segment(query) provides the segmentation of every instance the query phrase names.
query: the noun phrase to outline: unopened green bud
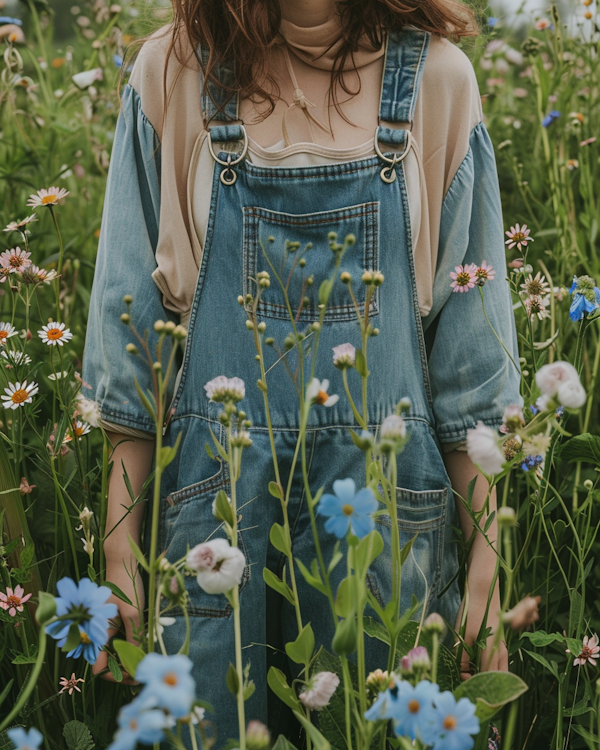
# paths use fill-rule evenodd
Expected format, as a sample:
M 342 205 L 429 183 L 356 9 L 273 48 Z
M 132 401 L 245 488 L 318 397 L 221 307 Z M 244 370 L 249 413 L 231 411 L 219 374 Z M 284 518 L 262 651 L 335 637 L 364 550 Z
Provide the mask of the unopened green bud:
M 345 656 L 351 654 L 356 650 L 357 638 L 357 627 L 355 617 L 352 615 L 337 623 L 336 631 L 332 643 L 332 648 L 335 653 L 341 656 Z
M 165 324 L 165 329 L 164 329 L 167 334 L 172 334 L 176 328 L 176 324 L 172 321 L 167 321 Z
M 257 382 L 257 385 L 259 389 L 263 392 L 266 392 L 267 390 L 267 386 L 265 382 L 261 379 L 260 378 Z
M 592 480 L 588 479 L 586 479 L 583 484 L 584 486 L 588 491 L 592 489 L 593 488 L 593 484 Z
M 295 345 L 296 344 L 296 340 L 293 333 L 289 333 L 286 337 L 284 341 L 284 350 L 288 350 L 292 349 Z
M 328 240 L 331 241 L 335 241 L 337 238 L 337 233 L 333 231 L 332 231 L 328 233 Z
M 120 317 L 121 322 L 122 322 L 127 325 L 130 323 L 130 315 L 126 313 L 123 313 Z
M 254 330 L 254 323 L 250 320 L 246 320 L 246 322 L 245 324 L 248 330 Z
M 138 350 L 136 346 L 132 343 L 128 343 L 126 346 L 126 351 L 131 354 L 136 355 L 138 354 Z
M 263 334 L 266 329 L 266 323 L 263 321 L 261 321 L 258 325 L 257 327 L 259 332 Z
M 159 372 L 162 370 L 162 366 L 160 362 L 157 362 L 153 363 L 153 370 L 157 372 Z
M 273 243 L 275 240 L 274 235 L 273 237 L 272 235 L 268 237 L 268 242 Z
M 251 294 L 247 293 L 249 294 L 246 294 L 245 301 L 247 305 L 249 305 L 253 302 L 253 298 Z
M 308 250 L 312 249 L 313 245 L 313 243 L 312 242 L 308 242 L 306 245 L 306 250 Z
M 371 334 L 373 336 L 378 336 L 380 332 L 380 329 L 376 327 L 372 329 Z
M 506 506 L 498 508 L 497 513 L 497 521 L 499 526 L 508 528 L 512 527 L 516 525 L 516 517 L 515 510 L 511 507 Z
M 299 267 L 304 268 L 306 265 L 306 259 L 304 258 L 300 258 L 298 262 Z
M 401 414 L 407 414 L 410 412 L 412 405 L 410 398 L 404 396 L 398 403 L 397 407 L 397 411 Z
M 316 321 L 312 323 L 311 328 L 313 331 L 317 332 L 321 330 L 321 326 L 320 322 Z
M 306 285 L 310 287 L 311 286 L 314 284 L 314 275 L 311 274 L 306 280 Z
M 305 296 L 302 301 L 302 307 L 304 308 L 308 308 L 310 304 L 310 300 L 309 297 Z
M 275 341 L 273 337 L 268 337 L 266 338 L 265 339 L 265 344 L 271 346 L 273 345 Z
M 380 286 L 384 281 L 384 275 L 380 272 L 378 271 L 373 274 L 373 282 L 375 286 Z
M 348 234 L 345 239 L 345 243 L 349 246 L 353 246 L 356 242 L 356 238 L 354 234 Z
M 374 277 L 373 272 L 369 271 L 365 271 L 362 276 L 362 280 L 365 285 L 369 285 L 373 283 L 374 279 Z
M 349 272 L 345 271 L 341 273 L 340 279 L 344 284 L 348 284 L 351 282 L 352 278 L 351 274 Z
M 187 335 L 187 331 L 185 327 L 181 325 L 177 325 L 174 330 L 173 333 L 173 337 L 178 340 L 183 340 Z
M 258 354 L 256 354 L 254 358 L 256 359 L 254 360 L 260 362 L 260 355 Z
M 154 330 L 159 333 L 163 332 L 165 327 L 165 322 L 162 320 L 157 320 L 154 324 Z
M 237 301 L 239 305 L 243 305 L 244 303 L 244 298 L 242 295 L 238 295 L 237 300 Z
M 123 302 L 128 305 L 132 303 L 133 301 L 133 297 L 130 295 L 125 295 L 123 298 Z

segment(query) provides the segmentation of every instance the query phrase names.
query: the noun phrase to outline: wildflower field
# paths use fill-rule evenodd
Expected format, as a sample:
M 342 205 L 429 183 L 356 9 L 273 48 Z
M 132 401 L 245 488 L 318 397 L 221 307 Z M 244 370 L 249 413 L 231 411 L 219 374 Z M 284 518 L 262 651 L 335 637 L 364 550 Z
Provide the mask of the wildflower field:
M 503 201 L 508 269 L 518 331 L 523 406 L 508 408 L 501 434 L 480 425 L 467 436 L 469 454 L 498 492 L 498 561 L 503 617 L 492 647 L 507 642 L 510 673 L 480 672 L 461 684 L 458 667 L 465 648 L 476 672 L 485 631 L 472 649 L 436 614 L 419 620 L 419 601 L 408 611 L 400 607 L 401 569 L 413 541 L 399 545 L 394 495 L 396 468 L 408 439 L 405 418 L 410 412 L 410 393 L 374 436 L 366 430 L 368 404 L 351 404 L 357 421 L 352 440 L 365 454 L 364 487 L 342 477 L 330 488 L 305 487 L 314 535 L 315 561 L 309 568 L 295 560 L 287 514 L 290 485 L 280 474 L 269 488 L 282 519 L 270 529 L 270 542 L 288 561 L 283 578 L 265 572 L 265 582 L 294 606 L 298 637 L 284 648 L 297 669 L 294 680 L 273 667 L 267 676 L 270 689 L 287 707 L 297 734 L 276 737 L 245 708 L 256 686 L 240 645 L 240 587 L 247 562 L 238 541 L 237 483 L 244 480 L 244 453 L 250 443 L 243 399 L 252 384 L 224 376 L 205 384 L 206 396 L 222 406 L 221 425 L 227 439 L 207 447 L 227 467 L 231 492 L 215 494 L 213 512 L 221 528 L 217 539 L 201 540 L 179 560 L 165 558 L 156 540 L 161 479 L 178 448 L 160 440 L 170 397 L 165 389 L 187 335 L 182 326 L 156 321 L 157 349 L 147 346 L 143 331 L 135 331 L 135 301 L 123 300 L 123 319 L 136 342 L 123 356 L 141 356 L 154 368 L 154 391 L 142 395 L 158 429 L 154 478 L 131 504 L 147 501 L 148 549 L 133 549 L 148 582 L 147 613 L 135 643 L 108 638 L 108 621 L 118 613 L 113 599 L 128 599 L 105 575 L 107 497 L 112 447 L 98 423 L 98 406 L 81 395 L 82 354 L 107 173 L 119 107 L 117 82 L 131 42 L 170 19 L 165 5 L 92 0 L 73 5 L 36 0 L 0 4 L 0 223 L 3 229 L 0 261 L 0 750 L 132 750 L 137 746 L 191 748 L 357 750 L 386 747 L 461 750 L 600 748 L 600 640 L 599 504 L 600 282 L 600 23 L 595 0 L 576 5 L 503 18 L 481 11 L 482 36 L 464 43 L 479 78 L 486 124 L 495 146 Z M 223 676 L 238 705 L 236 725 L 215 728 L 208 696 L 196 694 L 185 638 L 178 654 L 164 654 L 162 634 L 186 608 L 189 585 L 228 599 L 237 657 Z M 335 395 L 314 370 L 314 356 L 334 279 L 318 279 L 321 316 L 302 328 L 291 315 L 291 344 L 300 356 L 298 466 L 306 461 L 305 431 L 310 412 L 351 396 L 349 387 Z M 269 410 L 264 351 L 272 344 L 257 309 L 261 294 L 280 281 L 275 268 L 259 273 L 249 298 L 242 299 L 262 376 L 258 383 Z M 378 604 L 366 586 L 368 570 L 384 547 L 373 516 L 390 514 L 394 595 L 386 608 Z M 368 345 L 374 328 L 356 305 L 362 349 L 341 341 L 332 354 L 346 384 L 352 377 L 366 386 L 369 374 Z M 301 579 L 321 593 L 336 630 L 329 650 L 315 650 L 315 635 L 298 602 L 297 581 Z M 483 247 L 480 266 L 457 267 L 448 279 L 455 292 L 481 295 L 484 316 L 486 289 L 499 273 L 487 265 Z M 366 674 L 365 640 L 384 642 L 389 655 L 378 671 Z M 323 529 L 340 541 L 333 560 L 322 559 L 316 516 L 327 518 Z M 328 237 L 339 278 L 354 237 Z M 91 672 L 101 648 L 107 648 L 110 681 Z M 377 271 L 362 277 L 367 302 L 385 280 Z M 461 499 L 484 535 L 493 519 Z M 331 573 L 338 565 L 348 572 L 335 590 Z M 458 556 L 465 561 L 470 547 L 461 541 Z

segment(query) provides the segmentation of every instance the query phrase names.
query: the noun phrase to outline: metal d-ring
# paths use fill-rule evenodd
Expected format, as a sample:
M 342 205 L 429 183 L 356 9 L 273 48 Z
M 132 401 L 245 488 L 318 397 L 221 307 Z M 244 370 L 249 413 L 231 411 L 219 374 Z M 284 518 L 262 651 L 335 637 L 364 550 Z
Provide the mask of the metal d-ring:
M 237 178 L 237 174 L 232 168 L 244 159 L 248 150 L 248 136 L 246 130 L 243 125 L 241 127 L 244 134 L 243 148 L 241 154 L 234 159 L 231 153 L 228 154 L 226 162 L 224 161 L 217 156 L 214 151 L 211 137 L 209 132 L 208 141 L 209 151 L 214 160 L 219 164 L 228 168 L 221 172 L 220 177 L 223 184 L 228 185 L 233 185 Z
M 413 139 L 410 131 L 407 131 L 407 142 L 404 150 L 401 154 L 395 153 L 392 158 L 390 158 L 384 155 L 379 147 L 378 138 L 379 125 L 376 129 L 374 142 L 377 155 L 385 162 L 389 165 L 382 168 L 380 172 L 381 179 L 385 182 L 389 184 L 393 183 L 396 179 L 397 173 L 395 167 L 399 163 L 406 157 L 411 147 Z

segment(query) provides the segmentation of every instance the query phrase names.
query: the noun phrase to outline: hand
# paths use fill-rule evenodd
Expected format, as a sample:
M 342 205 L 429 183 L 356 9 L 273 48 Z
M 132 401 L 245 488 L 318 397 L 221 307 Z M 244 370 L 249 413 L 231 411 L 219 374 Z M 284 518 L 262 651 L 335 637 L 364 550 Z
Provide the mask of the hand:
M 485 647 L 481 652 L 480 671 L 508 671 L 508 653 L 505 641 L 500 641 L 494 649 L 496 634 L 499 626 L 500 600 L 497 582 L 489 608 L 486 625 L 492 629 L 492 634 L 487 638 Z M 484 588 L 480 591 L 470 589 L 468 610 L 464 638 L 466 644 L 471 648 L 476 639 L 485 615 L 488 593 Z M 463 647 L 460 668 L 461 681 L 471 678 L 475 664 L 471 663 L 468 652 Z M 456 618 L 455 631 L 459 631 L 464 608 L 464 598 Z
M 114 627 L 109 628 L 108 635 L 109 640 L 115 636 L 122 638 L 135 645 L 140 645 L 134 634 L 134 630 L 139 631 L 141 619 L 140 612 L 144 607 L 144 593 L 143 584 L 139 575 L 135 579 L 135 584 L 127 574 L 121 560 L 112 564 L 108 560 L 107 565 L 107 579 L 118 586 L 132 602 L 139 601 L 140 610 L 135 606 L 130 605 L 118 598 L 113 593 L 107 601 L 117 605 L 119 611 L 117 617 L 108 622 L 114 623 Z M 101 650 L 95 663 L 91 668 L 94 675 L 106 670 L 101 676 L 108 681 L 116 682 L 108 669 L 108 654 L 105 650 Z M 121 684 L 134 685 L 138 684 L 132 676 L 123 670 L 123 679 Z

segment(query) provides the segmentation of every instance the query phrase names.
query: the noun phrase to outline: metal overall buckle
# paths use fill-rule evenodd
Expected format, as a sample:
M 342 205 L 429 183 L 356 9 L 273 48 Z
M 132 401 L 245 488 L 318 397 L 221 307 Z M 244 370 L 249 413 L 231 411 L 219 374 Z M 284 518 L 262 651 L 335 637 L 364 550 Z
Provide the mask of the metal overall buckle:
M 209 131 L 208 138 L 208 142 L 210 154 L 217 163 L 227 168 L 221 171 L 220 178 L 221 182 L 225 185 L 233 185 L 237 179 L 237 173 L 232 167 L 241 162 L 245 157 L 248 150 L 248 136 L 245 127 L 241 125 L 244 136 L 243 146 L 241 154 L 234 159 L 233 154 L 229 153 L 225 162 L 217 156 L 214 151 L 211 137 Z
M 378 137 L 379 125 L 376 129 L 374 142 L 377 155 L 389 166 L 384 166 L 380 172 L 381 179 L 385 182 L 389 184 L 393 183 L 396 179 L 397 176 L 396 165 L 400 163 L 407 155 L 412 145 L 413 139 L 410 130 L 407 130 L 407 141 L 404 151 L 400 154 L 394 153 L 392 158 L 385 156 L 380 149 L 378 141 Z

